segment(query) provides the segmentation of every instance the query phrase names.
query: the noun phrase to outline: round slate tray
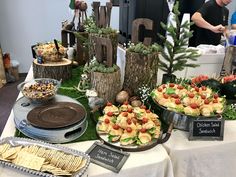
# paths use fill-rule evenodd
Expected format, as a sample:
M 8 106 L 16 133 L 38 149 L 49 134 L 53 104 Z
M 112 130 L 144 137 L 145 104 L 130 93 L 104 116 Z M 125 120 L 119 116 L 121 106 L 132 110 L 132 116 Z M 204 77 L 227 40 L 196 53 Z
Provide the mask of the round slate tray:
M 56 103 L 46 106 L 40 106 L 33 109 L 28 113 L 27 118 L 27 119 L 33 126 L 41 128 L 46 128 L 50 129 L 61 128 L 69 126 L 80 122 L 84 118 L 86 113 L 84 109 L 81 105 L 75 103 L 69 102 L 56 102 Z

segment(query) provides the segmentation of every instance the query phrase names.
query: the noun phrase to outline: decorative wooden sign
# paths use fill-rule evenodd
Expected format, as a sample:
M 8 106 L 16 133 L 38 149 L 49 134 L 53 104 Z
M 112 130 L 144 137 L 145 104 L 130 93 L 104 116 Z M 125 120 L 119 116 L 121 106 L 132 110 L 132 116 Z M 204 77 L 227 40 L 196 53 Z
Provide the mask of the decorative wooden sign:
M 112 6 L 119 6 L 120 2 L 119 4 L 119 0 L 110 0 L 110 1 L 112 4 Z
M 89 57 L 88 54 L 88 49 L 86 49 L 83 47 L 83 43 L 79 38 L 75 37 L 74 31 L 70 30 L 67 29 L 70 24 L 68 24 L 62 28 L 61 32 L 61 36 L 62 46 L 67 48 L 68 46 L 73 47 L 75 43 L 76 45 L 76 55 L 75 59 L 78 63 L 80 65 L 84 65 L 87 61 Z M 80 35 L 86 39 L 88 39 L 88 33 L 86 32 L 78 32 Z
M 224 119 L 222 118 L 216 119 L 218 118 L 211 118 L 207 119 L 203 118 L 205 119 L 198 119 L 194 120 L 194 119 L 190 122 L 189 139 L 190 140 L 223 140 L 224 130 Z
M 96 25 L 101 28 L 105 28 L 110 26 L 110 20 L 111 16 L 112 4 L 111 2 L 107 2 L 106 5 L 107 6 L 100 6 L 100 2 L 95 1 L 95 2 L 92 3 L 93 10 L 94 12 Z
M 153 21 L 151 19 L 143 18 L 137 18 L 139 19 L 135 19 L 132 24 L 132 31 L 131 42 L 135 44 L 137 44 L 139 41 L 140 43 L 139 38 L 140 26 L 142 25 L 144 26 L 146 30 L 153 30 Z M 145 45 L 150 45 L 152 41 L 152 38 L 148 37 L 145 37 L 143 43 Z
M 3 55 L 1 47 L 1 44 L 0 47 L 0 88 L 6 83 L 6 79 L 5 70 L 3 62 Z
M 126 152 L 122 152 L 118 150 L 110 148 L 110 147 L 105 145 L 98 142 L 95 142 L 87 151 L 86 153 L 90 154 L 91 162 L 108 169 L 117 173 L 118 173 L 128 158 L 129 156 L 130 155 Z
M 114 60 L 113 59 L 113 51 L 111 39 L 107 38 L 98 37 L 94 37 L 95 41 L 95 54 L 96 58 L 99 63 L 102 63 L 109 67 L 112 67 L 114 63 L 115 64 L 116 64 Z

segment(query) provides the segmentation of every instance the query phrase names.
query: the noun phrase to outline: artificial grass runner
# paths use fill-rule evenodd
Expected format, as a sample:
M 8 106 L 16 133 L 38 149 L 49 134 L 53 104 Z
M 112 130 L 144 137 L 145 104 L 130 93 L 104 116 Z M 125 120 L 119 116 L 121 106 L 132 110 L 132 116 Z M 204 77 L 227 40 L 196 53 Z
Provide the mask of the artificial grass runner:
M 72 142 L 77 142 L 89 140 L 97 140 L 98 138 L 96 132 L 96 123 L 93 119 L 90 114 L 90 109 L 88 105 L 88 101 L 84 94 L 77 91 L 75 88 L 78 84 L 80 80 L 80 77 L 83 71 L 83 67 L 76 67 L 78 68 L 73 68 L 72 73 L 72 78 L 62 83 L 61 88 L 59 88 L 58 93 L 59 94 L 65 95 L 75 99 L 81 103 L 85 108 L 87 112 L 87 116 L 88 126 L 84 134 L 80 137 Z M 26 136 L 17 129 L 16 128 L 15 136 L 18 137 L 28 137 Z

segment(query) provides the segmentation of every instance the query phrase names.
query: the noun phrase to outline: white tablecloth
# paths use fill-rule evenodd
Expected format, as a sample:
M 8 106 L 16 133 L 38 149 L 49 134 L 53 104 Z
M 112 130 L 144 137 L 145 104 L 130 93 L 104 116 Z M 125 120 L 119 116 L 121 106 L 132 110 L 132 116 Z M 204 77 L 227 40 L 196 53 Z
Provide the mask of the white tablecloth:
M 235 177 L 236 175 L 236 121 L 225 121 L 224 141 L 188 141 L 188 132 L 177 130 L 173 130 L 172 134 L 168 142 L 167 141 L 164 145 L 171 159 L 173 167 L 174 175 L 176 177 Z
M 128 159 L 118 174 L 108 170 L 95 164 L 91 163 L 85 175 L 83 176 L 96 177 L 129 177 L 133 176 L 138 177 L 173 177 L 172 165 L 169 157 L 166 151 L 162 145 L 157 145 L 157 146 L 149 150 L 144 151 L 140 152 L 131 152 Z M 24 172 L 20 172 L 14 169 L 0 165 L 0 177 L 13 177 L 11 176 L 20 177 L 33 176 L 35 175 L 30 175 Z M 15 131 L 14 116 L 13 111 L 12 111 L 2 133 L 1 138 L 12 136 L 14 136 Z M 67 144 L 63 144 L 63 146 L 67 146 L 74 149 L 84 152 L 95 142 L 93 141 L 86 141 L 84 142 Z M 32 66 L 27 76 L 26 80 L 33 78 L 32 73 Z M 19 94 L 18 98 L 22 96 L 22 94 Z

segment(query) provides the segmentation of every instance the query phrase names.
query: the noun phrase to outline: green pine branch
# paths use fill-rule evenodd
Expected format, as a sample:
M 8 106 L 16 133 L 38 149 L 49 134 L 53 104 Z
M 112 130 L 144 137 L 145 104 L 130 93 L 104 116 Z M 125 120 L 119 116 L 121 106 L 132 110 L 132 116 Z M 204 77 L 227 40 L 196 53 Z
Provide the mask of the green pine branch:
M 193 36 L 192 35 L 193 31 L 189 31 L 190 27 L 193 23 L 191 23 L 187 21 L 182 24 L 181 23 L 178 16 L 180 15 L 180 13 L 178 9 L 179 7 L 179 3 L 178 0 L 173 8 L 173 18 L 174 24 L 170 22 L 170 25 L 167 25 L 161 22 L 160 24 L 163 29 L 167 31 L 165 32 L 170 35 L 173 40 L 174 41 L 168 41 L 164 35 L 158 34 L 158 37 L 163 41 L 164 47 L 160 46 L 159 47 L 159 51 L 162 56 L 163 61 L 159 61 L 158 68 L 170 75 L 177 71 L 181 71 L 182 70 L 186 67 L 195 67 L 200 66 L 193 63 L 189 63 L 189 61 L 196 61 L 199 56 L 197 50 L 187 48 L 188 39 Z

